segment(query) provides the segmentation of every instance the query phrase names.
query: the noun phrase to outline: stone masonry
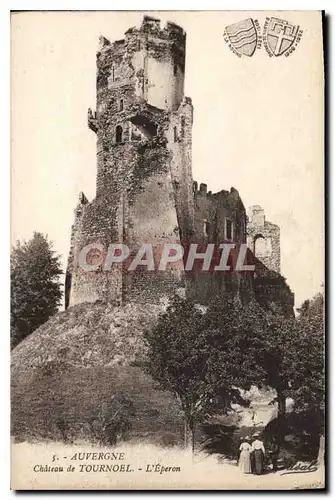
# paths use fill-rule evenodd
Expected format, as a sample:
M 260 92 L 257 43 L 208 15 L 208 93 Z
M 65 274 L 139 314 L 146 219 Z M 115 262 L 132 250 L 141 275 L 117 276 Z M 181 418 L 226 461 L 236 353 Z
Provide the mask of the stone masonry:
M 179 243 L 193 234 L 193 202 L 191 164 L 191 133 L 193 112 L 191 100 L 184 96 L 185 47 L 186 35 L 180 27 L 170 22 L 162 29 L 159 20 L 146 16 L 140 29 L 132 28 L 127 31 L 124 39 L 111 43 L 105 38 L 101 37 L 101 48 L 97 55 L 97 110 L 88 110 L 88 125 L 97 135 L 97 174 L 96 197 L 90 204 L 82 194 L 75 213 L 67 277 L 67 305 L 102 299 L 118 303 L 129 300 L 155 300 L 161 293 L 169 294 L 179 287 L 182 279 L 182 266 L 158 273 L 127 272 L 124 266 L 114 266 L 107 272 L 103 271 L 101 264 L 93 273 L 82 270 L 78 264 L 79 251 L 86 245 L 99 243 L 105 252 L 110 243 L 124 243 L 135 253 L 142 243 L 151 243 L 158 249 L 165 243 Z
M 237 190 L 233 188 L 216 193 L 208 192 L 206 184 L 194 182 L 192 176 L 192 138 L 193 106 L 190 98 L 184 96 L 186 35 L 181 27 L 169 22 L 163 27 L 158 19 L 145 15 L 141 27 L 128 29 L 124 39 L 112 43 L 102 36 L 100 40 L 100 49 L 97 55 L 96 110 L 88 109 L 88 126 L 96 134 L 97 156 L 96 196 L 90 203 L 84 194 L 80 193 L 71 234 L 71 243 L 65 286 L 65 308 L 82 302 L 106 301 L 118 304 L 131 301 L 156 303 L 183 286 L 192 298 L 207 303 L 215 293 L 231 289 L 238 293 L 243 289 L 249 296 L 252 292 L 251 276 L 241 276 L 236 273 L 223 274 L 184 272 L 182 262 L 162 271 L 148 271 L 140 265 L 134 272 L 128 269 L 129 261 L 113 266 L 106 271 L 103 265 L 108 247 L 111 243 L 126 244 L 134 256 L 143 243 L 149 243 L 155 247 L 155 257 L 160 255 L 163 243 L 179 243 L 186 249 L 191 242 L 203 247 L 210 243 L 247 243 L 247 219 L 244 206 Z M 254 210 L 248 226 L 248 245 L 252 252 L 262 249 L 259 239 L 265 239 L 265 250 L 260 258 L 265 265 L 280 272 L 279 228 L 262 219 L 260 206 Z M 94 271 L 83 270 L 78 261 L 79 253 L 89 245 L 95 247 L 86 259 L 95 265 Z
M 278 273 L 280 273 L 280 228 L 276 225 L 266 220 L 263 208 L 257 204 L 249 208 L 247 231 L 247 239 L 248 247 L 257 258 L 269 269 Z

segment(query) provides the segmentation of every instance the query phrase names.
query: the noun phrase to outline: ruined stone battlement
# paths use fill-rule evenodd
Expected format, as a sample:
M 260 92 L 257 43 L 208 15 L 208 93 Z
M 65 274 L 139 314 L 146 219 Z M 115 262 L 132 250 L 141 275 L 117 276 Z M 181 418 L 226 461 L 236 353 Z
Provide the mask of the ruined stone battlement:
M 173 23 L 168 23 L 162 29 L 159 20 L 145 15 L 140 29 L 132 28 L 127 31 L 124 39 L 112 43 L 104 37 L 100 37 L 100 49 L 97 54 L 97 88 L 98 104 L 106 99 L 106 91 L 114 91 L 116 99 L 121 91 L 123 94 L 127 87 L 127 95 L 130 100 L 143 100 L 161 109 L 177 109 L 183 97 L 184 85 L 185 56 L 186 34 L 181 28 Z
M 280 227 L 266 220 L 264 210 L 261 206 L 255 205 L 249 208 L 248 215 L 247 238 L 248 246 L 255 256 L 270 270 L 280 273 Z
M 181 49 L 185 50 L 186 40 L 186 32 L 178 25 L 172 22 L 168 21 L 164 24 L 160 19 L 151 16 L 145 15 L 140 28 L 134 27 L 129 28 L 125 33 L 125 38 L 111 42 L 103 36 L 100 37 L 100 46 L 101 50 L 107 50 L 112 47 L 116 49 L 123 45 L 128 43 L 136 38 L 146 40 L 150 36 L 164 40 L 171 43 L 175 43 Z
M 230 191 L 224 190 L 214 193 L 207 191 L 207 185 L 202 182 L 198 188 L 198 182 L 193 182 L 193 191 L 195 207 L 195 222 L 197 238 L 201 238 L 202 243 L 206 242 L 211 243 L 220 243 L 224 241 L 242 243 L 246 243 L 246 216 L 244 206 L 237 190 L 232 187 Z
M 231 186 L 230 191 L 226 190 L 222 190 L 215 193 L 212 192 L 207 190 L 207 184 L 201 182 L 199 186 L 197 181 L 193 181 L 193 190 L 194 196 L 203 196 L 214 197 L 218 199 L 230 199 L 238 200 L 243 204 L 238 191 L 236 188 L 232 187 Z

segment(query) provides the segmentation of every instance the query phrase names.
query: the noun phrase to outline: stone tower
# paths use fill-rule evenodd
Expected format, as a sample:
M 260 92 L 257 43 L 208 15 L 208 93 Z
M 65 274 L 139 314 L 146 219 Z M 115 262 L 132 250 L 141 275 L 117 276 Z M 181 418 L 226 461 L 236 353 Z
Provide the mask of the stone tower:
M 97 137 L 97 164 L 96 197 L 90 202 L 81 193 L 72 228 L 71 244 L 66 281 L 66 307 L 87 301 L 106 300 L 119 304 L 127 300 L 154 301 L 178 288 L 183 280 L 182 266 L 176 265 L 164 271 L 147 272 L 147 268 L 138 268 L 133 272 L 128 271 L 129 261 L 106 270 L 104 264 L 109 245 L 113 243 L 126 244 L 130 249 L 131 255 L 135 255 L 144 242 L 153 245 L 158 256 L 164 243 L 187 243 L 194 232 L 194 207 L 191 163 L 193 107 L 190 98 L 184 97 L 184 82 L 186 35 L 182 28 L 169 21 L 163 28 L 157 19 L 145 15 L 140 29 L 130 28 L 125 34 L 125 38 L 112 43 L 102 36 L 97 59 L 96 111 L 88 110 L 88 125 Z M 91 271 L 84 270 L 79 264 L 78 257 L 82 249 L 89 245 L 93 248 L 87 256 L 96 267 Z
M 247 243 L 249 248 L 258 260 L 266 266 L 270 270 L 280 273 L 280 227 L 266 220 L 263 208 L 259 205 L 255 205 L 250 207 L 248 213 L 247 236 Z

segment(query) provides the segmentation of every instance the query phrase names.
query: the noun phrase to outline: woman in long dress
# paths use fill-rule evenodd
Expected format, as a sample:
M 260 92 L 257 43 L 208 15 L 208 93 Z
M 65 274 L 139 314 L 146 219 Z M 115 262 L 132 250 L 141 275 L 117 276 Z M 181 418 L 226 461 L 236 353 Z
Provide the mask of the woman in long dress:
M 253 473 L 257 475 L 260 475 L 264 473 L 265 450 L 264 445 L 262 441 L 258 439 L 259 435 L 260 434 L 254 434 L 254 440 L 251 446 L 252 461 L 253 467 Z
M 251 462 L 250 458 L 251 446 L 249 442 L 248 441 L 249 437 L 246 437 L 242 442 L 239 448 L 240 451 L 239 462 L 238 464 L 241 471 L 245 474 L 251 473 Z

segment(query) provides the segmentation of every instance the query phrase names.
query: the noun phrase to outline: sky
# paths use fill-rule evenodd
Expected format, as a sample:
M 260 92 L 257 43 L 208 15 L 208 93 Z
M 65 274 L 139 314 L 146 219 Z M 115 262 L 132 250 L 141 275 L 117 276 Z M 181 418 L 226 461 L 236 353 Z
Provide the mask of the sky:
M 149 13 L 165 21 L 169 20 L 181 25 L 187 32 L 185 86 L 185 95 L 192 98 L 194 109 L 192 167 L 194 180 L 207 183 L 208 189 L 214 192 L 234 187 L 238 190 L 246 208 L 256 204 L 264 207 L 266 219 L 281 226 L 281 270 L 295 295 L 296 306 L 319 291 L 324 280 L 323 163 L 323 84 L 321 16 L 317 11 L 261 12 L 226 11 L 214 12 L 164 12 Z M 140 25 L 144 12 L 24 12 L 12 14 L 11 89 L 11 231 L 12 241 L 29 239 L 35 230 L 48 234 L 61 258 L 65 270 L 70 241 L 70 233 L 74 210 L 81 190 L 91 200 L 95 195 L 96 159 L 95 134 L 87 128 L 87 108 L 95 108 L 96 53 L 100 34 L 112 41 L 122 38 L 129 27 Z M 295 52 L 288 57 L 269 57 L 264 48 L 257 50 L 253 57 L 238 58 L 228 47 L 223 38 L 225 26 L 250 17 L 258 19 L 263 26 L 266 16 L 275 16 L 300 26 L 303 36 Z

